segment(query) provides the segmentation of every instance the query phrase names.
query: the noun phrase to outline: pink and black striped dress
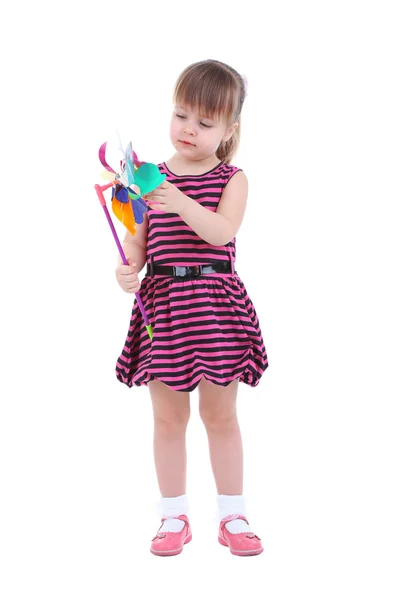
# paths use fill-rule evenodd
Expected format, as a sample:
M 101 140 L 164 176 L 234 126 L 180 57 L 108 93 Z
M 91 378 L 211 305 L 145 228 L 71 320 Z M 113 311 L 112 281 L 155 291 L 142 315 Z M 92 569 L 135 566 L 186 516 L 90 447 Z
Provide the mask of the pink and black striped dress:
M 256 312 L 242 281 L 233 268 L 230 274 L 213 274 L 197 276 L 183 280 L 167 275 L 145 276 L 141 281 L 140 295 L 146 312 L 153 329 L 153 340 L 149 338 L 136 299 L 133 306 L 128 333 L 123 350 L 117 361 L 116 371 L 117 379 L 129 387 L 145 385 L 157 378 L 176 391 L 193 391 L 203 376 L 212 383 L 225 386 L 237 378 L 254 388 L 269 364 Z M 147 264 L 152 260 L 158 265 L 188 266 L 209 264 L 216 261 L 236 261 L 236 239 L 223 246 L 213 246 L 201 239 L 178 215 L 149 209 L 148 214 Z M 169 171 L 164 162 L 158 165 L 161 173 L 165 173 L 168 181 L 175 185 L 184 193 L 215 213 L 224 188 L 231 177 L 240 169 L 222 162 L 209 172 L 194 176 L 178 176 Z

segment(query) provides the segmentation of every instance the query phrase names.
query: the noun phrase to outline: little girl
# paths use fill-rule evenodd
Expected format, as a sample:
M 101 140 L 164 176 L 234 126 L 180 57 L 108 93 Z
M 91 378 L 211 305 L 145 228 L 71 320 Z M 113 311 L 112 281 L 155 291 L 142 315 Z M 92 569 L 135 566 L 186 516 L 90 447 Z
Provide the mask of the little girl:
M 184 70 L 176 82 L 170 136 L 176 152 L 169 160 L 157 166 L 166 177 L 162 185 L 144 197 L 148 210 L 134 237 L 127 231 L 123 245 L 130 266 L 119 264 L 115 273 L 121 289 L 129 293 L 140 291 L 145 310 L 153 327 L 153 340 L 149 338 L 138 305 L 134 303 L 126 343 L 116 365 L 117 379 L 129 386 L 149 386 L 154 417 L 154 449 L 155 465 L 161 496 L 162 524 L 151 544 L 151 553 L 162 556 L 179 554 L 191 538 L 186 491 L 186 450 L 185 439 L 190 411 L 190 392 L 198 387 L 200 415 L 207 432 L 211 463 L 218 495 L 217 500 L 220 519 L 218 541 L 236 555 L 254 555 L 263 551 L 260 538 L 253 533 L 246 518 L 243 495 L 243 455 L 241 435 L 236 412 L 236 402 L 239 380 L 254 388 L 269 364 L 255 309 L 234 266 L 236 254 L 235 239 L 245 212 L 248 187 L 245 173 L 229 163 L 238 147 L 241 111 L 245 96 L 244 80 L 234 69 L 216 60 L 205 60 L 191 65 Z M 146 264 L 145 278 L 139 283 L 138 274 Z

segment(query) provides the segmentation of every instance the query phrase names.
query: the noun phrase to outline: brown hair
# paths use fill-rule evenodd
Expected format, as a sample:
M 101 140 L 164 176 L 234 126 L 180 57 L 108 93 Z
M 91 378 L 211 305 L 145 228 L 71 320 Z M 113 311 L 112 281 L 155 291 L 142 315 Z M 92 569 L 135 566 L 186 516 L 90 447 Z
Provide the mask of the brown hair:
M 240 136 L 240 116 L 246 93 L 244 80 L 238 72 L 226 64 L 216 60 L 209 59 L 191 64 L 181 74 L 176 83 L 174 93 L 174 101 L 195 108 L 206 115 L 213 117 L 225 117 L 229 125 L 235 122 L 239 124 L 229 140 L 221 143 L 216 152 L 216 156 L 225 163 L 229 163 L 238 149 Z

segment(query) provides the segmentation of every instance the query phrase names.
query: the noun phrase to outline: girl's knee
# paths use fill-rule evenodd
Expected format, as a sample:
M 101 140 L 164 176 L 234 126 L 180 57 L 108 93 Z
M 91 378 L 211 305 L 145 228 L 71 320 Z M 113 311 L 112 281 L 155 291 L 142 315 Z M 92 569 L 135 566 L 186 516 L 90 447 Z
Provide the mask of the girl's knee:
M 200 417 L 204 424 L 208 428 L 229 428 L 235 426 L 237 422 L 236 404 L 238 381 L 236 380 L 226 387 L 223 387 L 211 384 L 205 381 L 199 388 L 199 411 Z
M 204 406 L 200 406 L 199 412 L 201 420 L 207 429 L 212 429 L 227 430 L 237 426 L 237 417 L 236 410 L 231 407 L 227 407 L 223 410 L 216 407 Z
M 189 421 L 190 416 L 190 412 L 184 411 L 170 410 L 172 411 L 154 412 L 154 422 L 157 427 L 167 429 L 172 431 L 177 430 L 186 429 Z

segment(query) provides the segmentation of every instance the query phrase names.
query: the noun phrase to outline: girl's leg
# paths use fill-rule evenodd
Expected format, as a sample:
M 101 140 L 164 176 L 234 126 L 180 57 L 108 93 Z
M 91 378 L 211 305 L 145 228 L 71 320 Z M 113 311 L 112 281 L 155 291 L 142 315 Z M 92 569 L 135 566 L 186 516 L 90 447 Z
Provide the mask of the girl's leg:
M 174 391 L 159 380 L 150 381 L 148 386 L 150 391 L 153 409 L 154 421 L 154 440 L 153 444 L 155 465 L 159 487 L 162 496 L 166 498 L 174 498 L 186 494 L 186 431 L 190 415 L 190 400 L 189 393 Z
M 239 379 L 224 387 L 212 384 L 203 378 L 198 386 L 199 392 L 199 408 L 200 416 L 205 426 L 208 438 L 211 464 L 218 494 L 223 495 L 241 495 L 243 491 L 243 451 L 241 434 L 236 411 L 236 403 Z
M 241 434 L 236 411 L 236 404 L 239 380 L 238 379 L 225 387 L 212 384 L 203 378 L 199 385 L 199 408 L 201 418 L 205 426 L 208 438 L 211 463 L 218 493 L 217 499 L 219 515 L 221 520 L 231 515 L 245 515 L 246 511 L 243 495 L 243 450 Z M 230 533 L 244 533 L 252 531 L 247 523 L 241 519 L 235 519 L 225 525 Z

